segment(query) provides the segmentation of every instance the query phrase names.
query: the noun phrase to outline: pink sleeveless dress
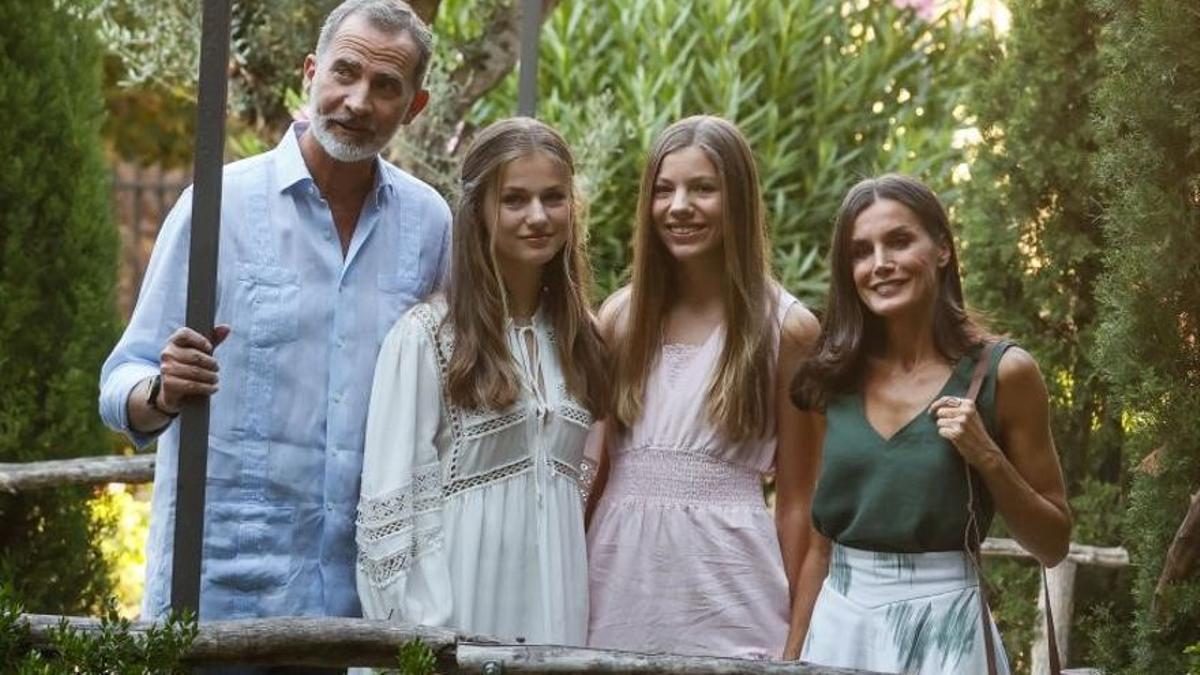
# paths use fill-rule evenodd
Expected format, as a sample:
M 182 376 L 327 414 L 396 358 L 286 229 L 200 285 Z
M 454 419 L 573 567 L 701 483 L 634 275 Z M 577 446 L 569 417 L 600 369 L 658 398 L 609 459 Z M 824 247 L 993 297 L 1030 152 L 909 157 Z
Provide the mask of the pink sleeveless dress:
M 608 483 L 587 532 L 590 594 L 589 646 L 637 651 L 766 659 L 781 657 L 789 624 L 789 591 L 773 516 L 764 503 L 763 476 L 773 470 L 776 450 L 774 415 L 768 419 L 768 436 L 739 443 L 728 443 L 707 419 L 705 395 L 721 352 L 724 331 L 719 328 L 701 345 L 665 345 L 648 378 L 642 419 L 612 442 Z M 781 291 L 778 304 L 776 330 L 795 298 Z

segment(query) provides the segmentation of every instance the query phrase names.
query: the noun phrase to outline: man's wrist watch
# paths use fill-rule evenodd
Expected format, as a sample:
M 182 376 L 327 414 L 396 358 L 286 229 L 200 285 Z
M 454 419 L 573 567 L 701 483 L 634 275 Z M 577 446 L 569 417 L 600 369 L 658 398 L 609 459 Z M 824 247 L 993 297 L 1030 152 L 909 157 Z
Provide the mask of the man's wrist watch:
M 147 399 L 147 403 L 152 409 L 165 416 L 172 418 L 179 416 L 179 411 L 169 411 L 160 406 L 159 397 L 162 387 L 162 378 L 161 374 L 157 374 L 152 378 Z

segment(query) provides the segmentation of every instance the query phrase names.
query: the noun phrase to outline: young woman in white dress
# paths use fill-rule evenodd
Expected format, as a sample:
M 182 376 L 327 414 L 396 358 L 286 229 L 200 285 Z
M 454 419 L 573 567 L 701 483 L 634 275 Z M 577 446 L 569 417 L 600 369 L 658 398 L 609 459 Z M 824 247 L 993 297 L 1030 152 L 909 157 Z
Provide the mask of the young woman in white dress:
M 479 133 L 463 161 L 461 199 L 455 215 L 447 291 L 413 307 L 388 333 L 378 357 L 367 424 L 361 495 L 357 517 L 358 587 L 365 617 L 455 628 L 465 632 L 536 643 L 583 645 L 587 638 L 588 588 L 581 466 L 585 439 L 594 417 L 602 415 L 606 389 L 604 349 L 589 309 L 590 274 L 585 252 L 585 231 L 573 182 L 574 162 L 567 144 L 555 130 L 530 118 L 500 120 Z

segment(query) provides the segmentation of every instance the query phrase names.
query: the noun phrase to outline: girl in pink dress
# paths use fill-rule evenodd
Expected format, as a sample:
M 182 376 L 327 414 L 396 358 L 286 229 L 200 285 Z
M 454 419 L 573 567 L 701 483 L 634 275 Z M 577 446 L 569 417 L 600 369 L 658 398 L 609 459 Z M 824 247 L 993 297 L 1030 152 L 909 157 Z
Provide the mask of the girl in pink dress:
M 806 616 L 822 578 L 801 569 L 808 543 L 810 498 L 815 480 L 817 421 L 792 407 L 786 389 L 796 366 L 820 330 L 812 314 L 773 280 L 769 271 L 767 237 L 755 163 L 744 137 L 734 125 L 717 117 L 699 116 L 679 121 L 663 131 L 653 146 L 640 184 L 632 282 L 608 299 L 601 311 L 601 330 L 617 358 L 612 411 L 598 464 L 588 536 L 590 601 L 589 645 L 594 647 L 764 659 L 781 657 L 788 639 L 794 604 Z M 778 488 L 774 517 L 763 500 L 763 478 L 774 470 Z

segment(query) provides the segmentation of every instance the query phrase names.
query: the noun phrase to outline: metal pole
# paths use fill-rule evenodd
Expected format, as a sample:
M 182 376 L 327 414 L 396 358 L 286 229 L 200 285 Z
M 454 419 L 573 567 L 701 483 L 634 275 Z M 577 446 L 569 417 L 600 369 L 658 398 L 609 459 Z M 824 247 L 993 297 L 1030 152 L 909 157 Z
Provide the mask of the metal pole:
M 186 321 L 188 327 L 206 336 L 211 335 L 214 321 L 227 92 L 227 72 L 230 46 L 231 0 L 205 0 L 203 12 L 193 199 L 191 226 Z M 209 424 L 209 402 L 207 397 L 185 399 L 180 419 L 180 443 L 178 460 L 171 603 L 173 610 L 191 609 L 198 612 L 199 604 Z
M 538 89 L 538 50 L 541 24 L 542 0 L 521 0 L 519 76 L 518 89 L 518 114 L 522 116 L 536 117 Z

